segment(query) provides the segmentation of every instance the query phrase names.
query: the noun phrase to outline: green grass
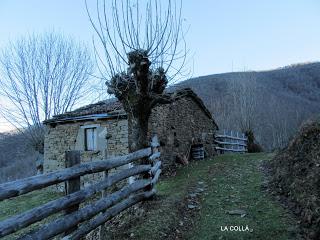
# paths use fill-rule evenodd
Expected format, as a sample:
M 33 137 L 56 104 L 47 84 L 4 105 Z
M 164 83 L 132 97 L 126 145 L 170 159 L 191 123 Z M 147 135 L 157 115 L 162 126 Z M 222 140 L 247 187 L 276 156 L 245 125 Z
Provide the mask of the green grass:
M 207 174 L 204 174 L 202 178 L 208 185 L 207 193 L 202 200 L 202 208 L 193 230 L 187 236 L 188 239 L 199 239 L 203 240 L 208 239 L 270 239 L 282 240 L 294 239 L 292 228 L 295 224 L 294 221 L 288 213 L 264 191 L 262 190 L 261 185 L 264 179 L 262 173 L 259 169 L 261 161 L 269 159 L 272 155 L 260 154 L 246 154 L 244 155 L 226 155 L 216 158 L 208 164 L 208 169 Z M 225 226 L 243 226 L 244 230 L 247 226 L 251 231 L 240 232 L 238 231 L 220 231 Z M 237 209 L 245 210 L 247 215 L 243 217 L 236 215 L 230 215 L 225 212 Z
M 45 189 L 36 191 L 17 197 L 0 202 L 0 221 L 1 221 L 9 217 L 26 211 L 55 199 L 63 195 L 61 193 L 53 192 Z M 38 227 L 45 223 L 57 215 L 53 215 L 53 216 L 40 222 L 33 224 L 27 228 L 19 231 L 2 239 L 9 239 L 7 240 L 15 239 L 19 236 L 23 235 L 23 233 L 29 232 L 29 231 Z
M 159 240 L 164 238 L 173 239 L 177 236 L 181 239 L 203 240 L 208 239 L 242 239 L 285 240 L 294 239 L 294 230 L 295 222 L 288 213 L 260 187 L 264 179 L 263 174 L 259 168 L 262 161 L 271 159 L 272 154 L 261 154 L 237 154 L 223 155 L 207 160 L 195 162 L 180 169 L 175 177 L 171 177 L 161 181 L 157 186 L 158 196 L 155 201 L 146 202 L 147 208 L 145 213 L 136 217 L 131 216 L 126 218 L 122 227 L 111 227 L 112 239 L 148 239 Z M 206 187 L 199 200 L 200 210 L 188 210 L 186 206 L 188 193 L 192 193 L 199 182 L 203 182 Z M 244 232 L 226 231 L 220 231 L 223 226 L 243 226 L 244 230 L 247 226 L 251 231 Z M 242 217 L 238 215 L 229 215 L 227 211 L 239 209 L 246 211 L 246 216 Z M 188 225 L 183 227 L 179 226 L 181 222 Z

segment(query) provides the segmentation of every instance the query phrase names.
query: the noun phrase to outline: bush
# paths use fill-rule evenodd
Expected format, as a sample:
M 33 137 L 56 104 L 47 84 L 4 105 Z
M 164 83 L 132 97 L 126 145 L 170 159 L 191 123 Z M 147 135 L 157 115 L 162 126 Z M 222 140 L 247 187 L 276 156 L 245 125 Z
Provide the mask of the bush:
M 263 150 L 261 146 L 257 143 L 256 144 L 254 134 L 252 130 L 249 130 L 245 131 L 245 134 L 248 139 L 247 144 L 247 148 L 249 153 L 253 153 L 262 152 Z

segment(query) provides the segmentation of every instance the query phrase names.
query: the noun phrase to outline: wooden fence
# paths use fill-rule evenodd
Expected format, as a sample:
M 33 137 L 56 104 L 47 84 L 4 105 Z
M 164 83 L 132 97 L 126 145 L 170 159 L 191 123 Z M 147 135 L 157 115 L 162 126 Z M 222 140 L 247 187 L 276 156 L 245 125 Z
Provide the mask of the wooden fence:
M 244 133 L 240 133 L 235 131 L 230 131 L 224 130 L 221 132 L 217 134 L 219 135 L 216 135 L 216 139 L 215 141 L 218 145 L 216 148 L 217 151 L 222 154 L 224 153 L 233 152 L 242 153 L 247 152 L 247 138 Z
M 19 239 L 37 239 L 42 240 L 51 238 L 58 235 L 63 235 L 65 239 L 80 239 L 93 230 L 121 212 L 126 209 L 141 201 L 149 198 L 155 194 L 155 185 L 161 173 L 161 161 L 159 161 L 160 153 L 158 150 L 159 144 L 156 137 L 153 137 L 150 147 L 126 155 L 100 161 L 80 164 L 80 152 L 76 151 L 66 152 L 66 166 L 67 168 L 46 174 L 31 177 L 7 183 L 0 185 L 0 201 L 60 183 L 66 182 L 66 196 L 57 199 L 17 215 L 11 217 L 0 222 L 0 237 L 8 235 L 59 212 L 63 211 L 63 216 L 20 237 Z M 93 184 L 83 189 L 80 189 L 80 176 L 104 171 L 104 178 L 100 181 Z M 105 190 L 111 186 L 121 181 L 140 174 L 142 177 L 130 184 L 129 183 L 119 190 L 111 193 L 106 194 Z M 118 171 L 113 174 L 108 174 L 109 169 L 110 170 L 133 162 L 143 158 L 148 159 L 145 164 L 135 165 L 133 167 Z M 80 208 L 79 205 L 98 193 L 102 193 L 103 197 Z

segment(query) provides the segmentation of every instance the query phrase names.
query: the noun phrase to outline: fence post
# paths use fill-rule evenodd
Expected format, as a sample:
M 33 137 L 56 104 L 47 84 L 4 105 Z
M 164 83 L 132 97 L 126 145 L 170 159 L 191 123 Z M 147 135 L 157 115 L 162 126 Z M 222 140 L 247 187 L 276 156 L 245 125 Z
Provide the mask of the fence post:
M 109 237 L 106 232 L 106 223 L 100 225 L 98 230 L 99 234 L 98 238 L 96 239 L 101 240 L 105 240 L 109 239 Z M 103 172 L 103 180 L 106 180 L 108 178 L 109 172 L 108 170 L 107 170 Z M 106 197 L 108 193 L 108 189 L 104 189 L 101 193 L 102 198 Z M 104 152 L 104 159 L 107 160 L 108 158 L 108 150 L 106 145 L 106 148 Z
M 151 144 L 150 144 L 152 152 L 151 150 L 151 157 L 154 154 L 159 152 L 158 147 L 160 146 L 157 135 L 154 135 L 151 140 Z M 153 161 L 151 161 L 152 168 L 154 166 L 155 166 L 157 160 Z M 153 186 L 149 186 L 147 190 L 149 191 L 153 189 Z M 151 173 L 150 177 L 153 178 L 155 173 Z
M 65 167 L 68 168 L 80 164 L 80 151 L 66 151 L 65 154 Z M 69 180 L 65 182 L 65 194 L 67 195 L 76 192 L 80 190 L 80 176 Z M 68 207 L 70 208 L 65 209 L 65 213 L 66 215 L 76 211 L 79 209 L 79 204 L 75 204 L 75 205 Z M 65 236 L 71 233 L 78 228 L 76 227 L 70 229 L 64 233 Z

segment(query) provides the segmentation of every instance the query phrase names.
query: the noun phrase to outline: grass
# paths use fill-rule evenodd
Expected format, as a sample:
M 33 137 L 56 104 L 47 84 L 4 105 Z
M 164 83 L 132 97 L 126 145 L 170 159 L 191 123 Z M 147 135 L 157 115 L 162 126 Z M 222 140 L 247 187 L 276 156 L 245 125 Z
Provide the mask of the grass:
M 217 239 L 243 239 L 284 240 L 295 239 L 295 221 L 287 211 L 281 207 L 279 203 L 275 201 L 260 187 L 264 180 L 263 174 L 259 168 L 262 162 L 270 159 L 272 154 L 237 154 L 223 155 L 207 160 L 195 162 L 180 169 L 175 177 L 171 177 L 161 181 L 157 186 L 158 196 L 155 200 L 146 203 L 146 210 L 137 216 L 126 216 L 118 227 L 110 227 L 111 239 L 151 239 L 156 240 L 165 239 L 190 239 L 194 240 Z M 204 184 L 204 192 L 196 199 L 190 202 L 189 195 L 197 191 L 200 183 Z M 250 231 L 221 231 L 221 226 L 224 230 L 226 226 L 239 226 L 245 230 L 247 225 Z M 246 212 L 246 216 L 231 215 L 226 212 L 240 209 Z M 191 203 L 200 206 L 191 210 L 187 207 Z
M 6 200 L 0 202 L 0 221 L 1 221 L 9 217 L 26 211 L 60 197 L 62 193 L 53 192 L 45 189 L 36 191 L 14 198 Z M 58 215 L 54 215 L 46 219 L 34 224 L 25 229 L 23 229 L 15 233 L 3 238 L 7 240 L 15 239 L 20 236 L 27 232 L 36 228 L 56 217 Z
M 269 159 L 272 155 L 258 154 L 248 154 L 244 155 L 227 155 L 218 157 L 208 165 L 208 174 L 204 174 L 202 179 L 208 184 L 207 194 L 202 198 L 202 208 L 194 228 L 188 235 L 188 239 L 254 239 L 261 239 L 265 240 L 269 239 L 284 240 L 295 239 L 294 234 L 294 219 L 276 202 L 272 200 L 268 193 L 262 190 L 261 185 L 264 180 L 263 174 L 259 169 L 261 161 Z M 221 231 L 226 225 L 230 230 L 230 226 L 243 226 L 244 230 L 248 226 L 249 231 L 242 232 L 238 231 Z M 238 215 L 230 215 L 225 212 L 236 209 L 240 209 L 246 211 L 246 216 L 242 217 Z
M 193 162 L 187 166 L 181 167 L 177 172 L 176 176 L 161 180 L 157 187 L 158 193 L 154 200 L 145 202 L 144 207 L 131 209 L 125 214 L 114 219 L 111 224 L 107 224 L 108 239 L 150 239 L 154 240 L 167 239 L 190 239 L 194 240 L 217 239 L 243 239 L 284 240 L 295 239 L 295 220 L 265 191 L 260 187 L 265 179 L 260 168 L 262 161 L 268 161 L 273 155 L 263 154 L 223 155 L 208 160 Z M 42 190 L 9 200 L 0 202 L 0 220 L 42 204 L 58 197 L 57 193 Z M 251 231 L 220 231 L 226 226 L 241 226 L 245 229 L 247 225 Z M 247 212 L 245 216 L 227 214 L 227 211 L 240 210 Z M 14 239 L 25 231 L 20 232 L 5 239 Z M 32 224 L 31 229 L 43 223 Z M 190 204 L 196 208 L 189 209 Z M 197 197 L 189 197 L 195 195 Z

